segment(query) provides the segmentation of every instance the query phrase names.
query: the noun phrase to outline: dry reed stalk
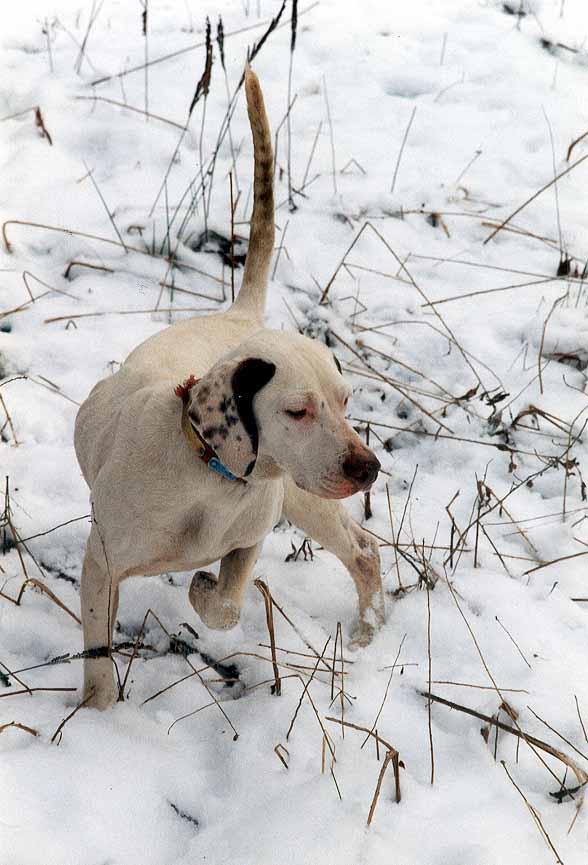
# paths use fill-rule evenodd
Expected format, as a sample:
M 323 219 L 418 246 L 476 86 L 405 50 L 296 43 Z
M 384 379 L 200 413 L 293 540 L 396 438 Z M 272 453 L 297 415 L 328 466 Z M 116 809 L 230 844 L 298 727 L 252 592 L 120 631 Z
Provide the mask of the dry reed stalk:
M 430 595 L 430 590 L 428 581 L 426 582 L 427 602 L 427 644 L 428 666 L 428 681 L 429 693 L 431 689 L 432 669 L 431 642 L 431 618 Z M 434 750 L 432 728 L 432 704 L 430 700 L 428 703 L 428 731 L 430 751 L 431 771 L 430 782 L 432 787 L 434 783 L 435 771 Z
M 289 224 L 289 220 L 287 220 L 285 225 L 283 231 L 281 232 L 280 243 L 275 260 L 274 267 L 272 273 L 271 280 L 275 279 L 275 277 L 281 254 L 282 250 L 284 246 L 284 240 Z
M 399 657 L 407 635 L 405 633 L 400 642 L 398 650 L 391 669 L 382 700 L 374 721 L 370 729 L 361 745 L 362 750 L 369 739 L 369 738 L 375 734 L 377 739 L 377 732 L 376 728 L 380 717 L 387 699 L 388 694 L 394 672 L 398 664 Z
M 313 142 L 307 163 L 305 171 L 302 182 L 300 186 L 301 190 L 305 188 L 312 161 L 313 161 L 315 151 L 322 127 L 323 121 L 321 120 L 317 129 Z
M 395 777 L 396 777 L 397 771 L 398 753 L 392 750 L 388 750 L 385 755 L 384 761 L 380 770 L 377 781 L 376 787 L 370 807 L 367 820 L 368 828 L 371 824 L 379 797 L 382 783 L 387 768 L 391 760 L 394 764 Z M 376 746 L 378 746 L 378 740 L 376 740 Z
M 494 686 L 488 686 L 469 683 L 457 682 L 449 680 L 432 680 L 432 684 L 440 684 L 453 686 L 466 687 L 474 689 L 495 691 Z M 519 693 L 528 694 L 528 691 L 524 689 L 514 689 L 501 687 L 500 690 L 504 693 Z
M 9 693 L 0 694 L 0 699 L 20 695 L 25 693 L 30 695 L 37 692 L 74 692 L 78 689 L 74 687 L 32 687 L 17 691 L 12 691 Z
M 235 222 L 235 210 L 238 203 L 238 195 L 236 201 L 234 201 L 233 194 L 233 172 L 229 171 L 230 195 L 231 230 L 231 302 L 234 303 L 235 299 L 235 271 L 234 248 L 234 244 L 235 234 L 234 230 Z
M 225 63 L 224 40 L 224 27 L 222 18 L 219 14 L 219 19 L 217 25 L 216 40 L 224 76 L 225 88 L 227 103 L 227 107 L 230 108 L 231 101 L 229 87 L 228 76 Z M 229 118 L 227 131 L 228 133 L 232 164 L 232 171 L 235 178 L 235 183 L 238 196 L 240 192 L 237 170 L 235 151 L 230 123 L 230 118 Z
M 559 278 L 549 274 L 532 271 L 523 270 L 515 268 L 488 264 L 480 262 L 467 261 L 462 259 L 457 259 L 449 257 L 441 258 L 437 256 L 432 256 L 412 253 L 412 258 L 420 260 L 425 260 L 434 261 L 439 264 L 446 263 L 455 264 L 488 270 L 525 276 L 540 278 L 550 281 L 558 280 Z M 580 277 L 574 277 L 570 275 L 565 277 L 565 282 L 583 285 L 585 281 Z
M 4 399 L 0 393 L 0 405 L 1 405 L 6 417 L 6 421 L 10 429 L 13 439 L 15 447 L 19 445 L 19 441 L 18 441 L 10 413 Z
M 352 723 L 348 721 L 344 721 L 344 726 L 362 732 L 366 733 L 380 743 L 387 749 L 387 753 L 394 755 L 391 758 L 393 763 L 395 779 L 395 802 L 400 804 L 401 798 L 399 769 L 404 767 L 403 763 L 399 760 L 399 754 L 393 746 L 376 733 L 362 726 Z M 342 723 L 340 719 L 328 716 L 326 716 L 325 720 L 338 724 Z M 381 785 L 380 777 L 377 789 L 378 793 Z M 382 771 L 379 775 L 383 777 Z M 375 797 L 376 801 L 377 804 L 377 797 Z
M 75 314 L 46 318 L 43 323 L 48 324 L 63 321 L 74 321 L 79 319 L 101 317 L 108 315 L 133 315 L 180 312 L 214 312 L 216 308 L 184 307 L 176 307 L 164 308 L 160 307 L 138 310 L 110 310 L 79 314 Z
M 46 585 L 36 578 L 31 577 L 27 577 L 23 583 L 16 598 L 13 598 L 0 591 L 0 595 L 17 606 L 20 606 L 23 594 L 28 585 L 33 586 L 49 597 L 49 599 L 70 616 L 77 624 L 81 625 L 81 621 L 78 616 L 63 603 Z M 24 542 L 15 538 L 17 545 Z
M 289 751 L 279 742 L 274 748 L 274 752 L 280 761 L 284 766 L 287 771 L 289 768 L 286 757 L 289 759 Z M 284 757 L 283 754 L 287 755 Z
M 201 124 L 198 148 L 199 152 L 200 172 L 203 205 L 204 227 L 205 237 L 208 237 L 208 215 L 210 203 L 210 196 L 208 202 L 206 202 L 206 188 L 203 164 L 203 142 L 207 103 L 210 86 L 213 57 L 213 46 L 211 32 L 211 26 L 209 18 L 207 16 L 206 23 L 205 67 L 201 80 L 197 85 L 202 88 L 203 106 L 201 120 Z M 197 99 L 196 93 L 194 98 Z
M 576 706 L 578 716 L 584 737 L 586 742 L 588 743 L 588 735 L 584 723 L 580 710 L 578 699 L 576 695 L 574 695 L 574 698 Z
M 40 130 L 41 136 L 47 140 L 51 147 L 53 143 L 52 138 L 45 126 L 42 114 L 39 106 L 35 106 L 35 123 L 36 127 Z
M 576 145 L 582 141 L 588 135 L 588 131 L 582 134 L 572 141 L 568 148 L 566 156 L 566 162 L 569 162 L 572 152 Z
M 11 722 L 0 725 L 0 733 L 4 732 L 5 730 L 10 728 L 19 729 L 28 733 L 35 737 L 36 737 L 40 734 L 36 729 L 15 721 L 11 721 Z
M 0 661 L 0 665 L 3 669 L 5 674 L 9 677 L 11 677 L 27 691 L 31 690 L 27 684 L 20 678 L 18 674 L 27 671 L 23 670 L 12 671 L 7 665 Z
M 293 198 L 292 191 L 291 146 L 292 136 L 291 132 L 292 78 L 294 53 L 296 44 L 298 15 L 298 0 L 292 0 L 290 52 L 289 59 L 287 102 L 288 103 L 287 122 L 287 133 L 288 137 L 287 148 L 287 167 L 289 208 L 292 213 L 296 209 Z
M 93 689 L 81 702 L 77 704 L 75 708 L 61 721 L 51 738 L 51 743 L 55 742 L 59 745 L 62 739 L 62 731 L 64 727 L 69 720 L 74 717 L 76 713 L 88 703 L 94 695 Z
M 524 655 L 522 651 L 508 630 L 503 623 L 502 623 L 497 615 L 495 615 L 495 619 L 507 635 L 516 648 L 519 654 L 529 669 L 532 670 L 532 667 Z
M 85 34 L 82 40 L 78 56 L 74 65 L 74 68 L 78 75 L 81 74 L 81 68 L 84 58 L 91 30 L 97 19 L 104 4 L 104 0 L 100 0 L 99 4 L 97 0 L 92 0 L 92 5 L 91 9 Z
M 329 129 L 331 152 L 332 178 L 333 182 L 333 188 L 334 196 L 338 194 L 336 175 L 336 167 L 335 152 L 333 128 L 327 89 L 326 78 L 327 77 L 323 76 L 323 91 L 325 100 L 327 115 L 327 121 Z
M 500 761 L 505 771 L 511 782 L 520 795 L 528 809 L 543 838 L 555 856 L 558 865 L 564 865 L 562 860 L 552 842 L 542 822 L 538 811 L 528 800 L 509 772 L 507 767 L 505 761 Z
M 588 756 L 579 750 L 576 746 L 560 733 L 557 729 L 552 726 L 540 716 L 528 705 L 527 707 L 531 712 L 534 716 L 538 720 L 552 732 L 568 745 L 580 756 L 585 760 L 588 760 Z
M 153 119 L 183 131 L 185 130 L 185 126 L 170 119 L 153 113 L 110 98 L 98 96 L 94 94 L 91 96 L 83 96 L 79 95 L 73 98 L 79 101 L 83 101 L 100 102 L 118 107 L 122 109 L 143 115 L 148 119 Z
M 443 698 L 429 692 L 418 692 L 425 698 L 444 706 L 471 716 L 483 721 L 488 724 L 490 728 L 497 726 L 500 730 L 504 731 L 546 753 L 558 760 L 573 771 L 581 785 L 588 783 L 588 774 L 564 753 L 555 748 L 544 741 L 526 732 L 514 721 L 517 726 L 512 726 L 500 721 L 494 716 L 490 716 L 473 709 Z M 556 778 L 557 784 L 561 782 Z
M 455 295 L 442 298 L 420 305 L 423 307 L 435 307 L 443 304 L 491 294 L 533 286 L 543 286 L 550 283 L 560 281 L 560 278 L 553 276 L 519 283 L 515 283 L 504 286 L 478 290 L 461 295 Z
M 414 106 L 408 123 L 405 131 L 397 159 L 394 173 L 390 190 L 391 195 L 394 191 L 401 160 L 408 136 L 417 110 L 417 106 Z
M 586 551 L 582 551 L 577 553 L 564 556 L 542 563 L 524 572 L 521 576 L 524 576 L 563 561 L 574 559 L 588 554 L 588 550 Z
M 566 169 L 558 174 L 550 181 L 542 187 L 509 215 L 483 242 L 485 246 L 492 238 L 496 236 L 502 228 L 510 222 L 512 218 L 522 211 L 527 205 L 533 201 L 560 179 L 565 176 L 588 158 L 588 154 L 586 154 Z
M 65 279 L 69 279 L 72 267 L 81 267 L 104 272 L 111 273 L 116 272 L 113 268 L 73 259 L 68 265 L 63 275 Z
M 101 191 L 93 175 L 93 170 L 90 170 L 85 162 L 83 164 L 86 169 L 87 175 L 92 183 L 93 186 L 98 195 L 110 222 L 118 238 L 120 244 L 124 249 L 126 254 L 128 254 L 128 250 L 121 234 L 115 222 L 113 214 L 109 208 Z
M 317 671 L 318 666 L 326 651 L 331 639 L 330 635 L 326 642 L 320 657 L 317 659 L 311 675 L 305 683 L 297 705 L 286 734 L 286 741 L 288 741 L 296 720 L 304 698 L 305 697 Z M 273 656 L 275 658 L 275 645 L 272 646 Z
M 395 566 L 398 584 L 398 588 L 401 592 L 403 590 L 403 586 L 401 578 L 398 557 L 398 548 L 397 550 L 398 537 L 394 535 L 394 530 L 393 515 L 390 496 L 389 485 L 387 481 L 386 486 L 386 490 L 388 510 L 392 539 L 392 545 L 394 550 L 395 560 Z
M 548 314 L 545 319 L 542 330 L 542 334 L 539 348 L 537 361 L 540 390 L 542 396 L 544 392 L 543 387 L 542 371 L 541 360 L 543 352 L 545 337 L 548 323 L 559 304 L 567 298 L 567 292 L 555 300 Z
M 274 674 L 274 685 L 271 692 L 277 696 L 281 696 L 281 686 L 278 663 L 276 658 L 275 635 L 273 617 L 273 600 L 268 587 L 265 582 L 260 579 L 255 579 L 254 584 L 262 594 L 265 606 L 266 620 L 271 646 L 272 663 Z

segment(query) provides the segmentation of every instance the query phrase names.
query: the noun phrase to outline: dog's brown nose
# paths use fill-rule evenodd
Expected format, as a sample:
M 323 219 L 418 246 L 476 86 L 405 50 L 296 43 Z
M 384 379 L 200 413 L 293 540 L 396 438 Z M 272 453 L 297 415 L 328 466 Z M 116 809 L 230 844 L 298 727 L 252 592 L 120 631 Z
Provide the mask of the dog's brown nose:
M 358 484 L 362 488 L 366 488 L 372 485 L 377 478 L 381 465 L 378 459 L 372 454 L 367 458 L 359 455 L 354 452 L 350 452 L 343 462 L 342 467 L 345 476 Z

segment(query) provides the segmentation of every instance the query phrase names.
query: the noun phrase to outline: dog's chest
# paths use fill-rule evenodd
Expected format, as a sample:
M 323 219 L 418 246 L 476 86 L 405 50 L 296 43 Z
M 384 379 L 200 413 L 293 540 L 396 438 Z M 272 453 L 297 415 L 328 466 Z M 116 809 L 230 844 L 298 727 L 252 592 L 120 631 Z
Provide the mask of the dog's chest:
M 213 496 L 197 502 L 185 512 L 180 542 L 181 548 L 193 562 L 195 566 L 202 566 L 218 560 L 233 550 L 248 548 L 262 541 L 280 519 L 283 501 L 283 489 L 281 483 L 268 483 L 255 490 L 244 490 L 242 494 L 232 495 L 226 498 L 217 499 Z

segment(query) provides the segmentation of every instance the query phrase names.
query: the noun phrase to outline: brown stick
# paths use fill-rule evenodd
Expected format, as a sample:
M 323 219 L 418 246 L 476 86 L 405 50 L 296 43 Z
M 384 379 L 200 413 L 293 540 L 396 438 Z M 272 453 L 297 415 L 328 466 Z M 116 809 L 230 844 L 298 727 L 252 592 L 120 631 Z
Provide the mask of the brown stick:
M 71 687 L 34 687 L 17 691 L 13 691 L 9 693 L 0 694 L 0 699 L 14 696 L 22 694 L 31 694 L 35 692 L 73 692 L 77 690 L 77 688 Z
M 109 98 L 93 95 L 91 96 L 76 96 L 75 100 L 98 101 L 106 103 L 134 112 L 145 115 L 146 117 L 155 119 L 182 130 L 185 128 L 183 125 L 161 116 L 152 113 Z
M 16 598 L 13 598 L 0 591 L 0 595 L 19 607 L 25 590 L 28 585 L 32 585 L 39 589 L 42 593 L 46 594 L 52 601 L 72 618 L 81 626 L 81 621 L 77 615 L 72 611 L 46 586 L 39 580 L 28 576 L 23 583 Z
M 270 640 L 273 670 L 274 674 L 274 685 L 272 691 L 277 696 L 281 696 L 281 684 L 277 659 L 276 654 L 275 635 L 273 619 L 273 601 L 267 585 L 261 579 L 257 579 L 253 582 L 263 596 L 265 606 L 267 626 Z
M 39 735 L 38 731 L 26 725 L 22 724 L 18 722 L 14 721 L 0 725 L 0 733 L 7 729 L 12 728 L 17 728 L 29 733 L 35 737 Z
M 310 677 L 305 683 L 295 711 L 286 734 L 286 740 L 288 741 L 289 737 L 294 725 L 303 700 L 316 673 L 320 662 L 325 653 L 331 639 L 330 635 L 326 642 L 320 657 L 316 661 L 314 668 Z M 275 646 L 273 646 L 273 651 L 275 654 Z
M 566 175 L 588 158 L 588 154 L 586 154 L 543 186 L 521 205 L 512 212 L 483 242 L 484 245 L 488 243 L 503 227 L 509 223 L 511 219 L 524 209 L 529 204 L 560 179 Z
M 376 733 L 362 726 L 354 724 L 348 721 L 343 721 L 339 718 L 335 718 L 330 716 L 326 716 L 325 720 L 363 732 L 374 738 L 378 743 L 382 743 L 386 748 L 388 753 L 395 755 L 393 761 L 395 776 L 395 801 L 400 804 L 401 798 L 399 770 L 400 766 L 399 754 L 393 746 Z
M 505 761 L 501 761 L 503 767 L 512 784 L 518 792 L 525 803 L 535 822 L 542 836 L 553 853 L 555 855 L 558 865 L 564 865 L 548 834 L 542 822 L 537 810 L 528 800 L 520 788 L 513 779 L 507 768 Z
M 383 778 L 390 761 L 398 761 L 398 756 L 397 752 L 389 750 L 386 753 L 377 781 L 375 792 L 371 803 L 366 825 L 370 826 L 372 821 L 379 796 Z M 396 775 L 396 763 L 395 765 L 395 777 Z
M 426 582 L 427 602 L 427 643 L 428 665 L 428 674 L 429 692 L 431 687 L 432 671 L 431 640 L 431 618 L 430 591 L 428 582 Z M 430 751 L 431 770 L 430 781 L 431 787 L 434 783 L 435 772 L 434 751 L 432 728 L 432 701 L 428 700 L 428 731 Z
M 62 738 L 62 730 L 66 723 L 84 706 L 90 701 L 94 694 L 93 688 L 89 695 L 75 707 L 61 722 L 55 731 L 51 739 L 51 743 L 55 742 L 58 736 L 59 736 L 57 743 L 59 745 Z
M 518 728 L 513 727 L 492 717 L 470 708 L 442 698 L 429 692 L 419 691 L 420 695 L 435 702 L 464 713 L 483 721 L 491 727 L 497 727 L 549 754 L 571 768 L 580 783 L 584 784 L 588 783 L 588 774 L 574 763 L 574 761 L 562 752 L 545 742 Z

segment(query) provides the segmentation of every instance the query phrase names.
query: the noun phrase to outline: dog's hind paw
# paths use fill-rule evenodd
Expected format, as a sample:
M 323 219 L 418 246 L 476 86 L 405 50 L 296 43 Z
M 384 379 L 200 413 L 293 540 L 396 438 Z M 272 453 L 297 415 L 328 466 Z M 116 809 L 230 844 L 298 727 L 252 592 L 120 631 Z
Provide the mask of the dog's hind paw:
M 189 592 L 189 601 L 205 625 L 212 629 L 223 630 L 231 629 L 238 624 L 240 616 L 240 608 L 235 602 L 229 599 L 223 599 L 219 594 L 217 581 L 210 572 L 198 571 L 193 576 Z

